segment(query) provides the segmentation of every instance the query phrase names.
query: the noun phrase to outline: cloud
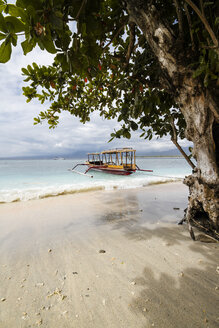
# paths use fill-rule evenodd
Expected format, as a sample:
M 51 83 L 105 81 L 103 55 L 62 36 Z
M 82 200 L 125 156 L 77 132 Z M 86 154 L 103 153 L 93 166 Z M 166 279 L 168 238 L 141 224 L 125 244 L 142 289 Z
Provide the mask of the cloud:
M 22 94 L 22 87 L 24 84 L 21 73 L 21 68 L 25 67 L 35 61 L 40 65 L 52 64 L 53 56 L 38 49 L 34 49 L 31 53 L 26 56 L 22 55 L 21 49 L 19 46 L 13 49 L 12 57 L 9 63 L 5 64 L 0 64 L 0 74 L 1 78 L 0 91 L 0 97 L 1 101 L 0 108 L 0 157 L 51 155 L 72 154 L 79 151 L 100 151 L 104 149 L 129 146 L 133 147 L 142 152 L 170 150 L 174 148 L 171 142 L 168 138 L 157 140 L 146 141 L 139 138 L 140 132 L 133 133 L 131 140 L 122 139 L 116 140 L 109 144 L 107 143 L 114 128 L 118 128 L 119 124 L 114 120 L 103 120 L 96 112 L 91 115 L 91 121 L 84 125 L 76 118 L 67 113 L 62 113 L 60 117 L 60 124 L 55 130 L 49 130 L 47 123 L 35 126 L 33 124 L 33 118 L 42 110 L 46 110 L 46 105 L 42 105 L 35 101 L 27 103 L 25 98 Z M 188 146 L 188 142 L 184 142 L 184 146 Z

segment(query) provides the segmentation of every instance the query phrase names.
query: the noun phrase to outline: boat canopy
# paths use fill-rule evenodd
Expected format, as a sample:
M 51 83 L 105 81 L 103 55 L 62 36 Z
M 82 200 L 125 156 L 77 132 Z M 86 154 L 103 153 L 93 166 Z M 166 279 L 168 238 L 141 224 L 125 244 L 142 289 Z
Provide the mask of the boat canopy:
M 131 148 L 117 148 L 115 149 L 103 151 L 102 150 L 101 154 L 114 153 L 129 152 L 136 152 L 136 150 Z
M 107 150 L 103 151 L 99 153 L 88 153 L 88 161 L 90 164 L 97 165 L 108 165 L 116 167 L 122 169 L 129 169 L 134 170 L 136 169 L 135 165 L 135 154 L 136 150 L 135 149 L 126 147 L 127 148 L 119 148 Z
M 100 155 L 102 153 L 96 153 L 98 152 L 94 153 L 89 153 L 86 155 Z
M 88 159 L 89 163 L 96 165 L 102 165 L 101 153 L 88 153 Z

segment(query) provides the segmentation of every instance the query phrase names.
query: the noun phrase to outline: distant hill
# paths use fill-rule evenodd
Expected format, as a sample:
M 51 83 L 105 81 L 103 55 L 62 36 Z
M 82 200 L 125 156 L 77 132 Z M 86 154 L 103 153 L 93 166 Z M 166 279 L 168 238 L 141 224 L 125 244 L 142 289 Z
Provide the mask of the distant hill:
M 32 159 L 52 159 L 56 160 L 71 159 L 77 159 L 83 158 L 83 159 L 87 157 L 87 153 L 88 153 L 92 150 L 85 150 L 81 151 L 77 151 L 72 153 L 64 154 L 41 155 L 31 156 L 26 156 L 6 157 L 1 157 L 0 160 L 6 160 L 11 159 L 18 160 L 27 159 L 25 160 Z M 144 152 L 146 151 L 141 151 L 137 149 L 136 154 L 137 156 L 156 157 L 161 156 L 159 157 L 172 156 L 182 156 L 180 152 L 176 149 L 172 149 L 167 151 L 152 151 Z M 190 154 L 188 147 L 183 148 L 183 150 L 188 154 Z M 99 151 L 94 149 L 93 151 Z
M 171 149 L 173 150 L 163 151 L 153 151 L 145 152 L 137 151 L 137 156 L 144 156 L 148 157 L 159 156 L 163 157 L 166 156 L 180 156 L 181 158 L 182 154 L 177 150 L 179 149 Z M 188 147 L 183 148 L 183 149 L 188 156 L 190 153 Z

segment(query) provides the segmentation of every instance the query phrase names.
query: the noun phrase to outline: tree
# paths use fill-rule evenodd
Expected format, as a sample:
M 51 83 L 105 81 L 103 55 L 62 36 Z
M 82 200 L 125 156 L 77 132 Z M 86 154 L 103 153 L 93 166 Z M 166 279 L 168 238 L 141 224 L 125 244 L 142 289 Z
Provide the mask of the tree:
M 197 164 L 192 173 L 184 182 L 189 186 L 190 193 L 186 215 L 187 220 L 195 222 L 211 229 L 218 237 L 219 221 L 219 120 L 218 98 L 219 72 L 218 18 L 219 2 L 199 0 L 147 0 L 125 0 L 121 2 L 114 0 L 17 0 L 16 5 L 6 4 L 5 0 L 0 0 L 0 8 L 3 13 L 0 17 L 0 39 L 4 40 L 0 47 L 0 61 L 5 62 L 10 59 L 11 45 L 16 46 L 18 34 L 24 34 L 25 39 L 21 44 L 25 55 L 37 45 L 56 55 L 52 66 L 40 67 L 35 63 L 22 70 L 29 85 L 23 88 L 27 101 L 37 97 L 41 103 L 49 99 L 51 107 L 34 119 L 37 124 L 46 118 L 51 128 L 57 125 L 60 111 L 65 110 L 79 117 L 83 123 L 89 120 L 90 113 L 95 110 L 99 110 L 100 114 L 108 119 L 115 118 L 122 122 L 121 129 L 112 133 L 112 138 L 123 136 L 129 138 L 132 130 L 142 129 L 142 137 L 151 139 L 153 134 L 161 137 L 169 133 L 173 141 L 177 146 L 177 136 L 185 137 L 194 143 L 193 154 Z

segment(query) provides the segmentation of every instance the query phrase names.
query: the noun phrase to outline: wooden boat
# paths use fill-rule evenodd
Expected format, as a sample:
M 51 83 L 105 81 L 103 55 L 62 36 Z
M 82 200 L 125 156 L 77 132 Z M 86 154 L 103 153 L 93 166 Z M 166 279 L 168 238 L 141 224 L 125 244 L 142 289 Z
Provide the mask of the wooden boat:
M 131 148 L 122 148 L 118 149 L 114 149 L 100 152 L 101 153 L 89 153 L 88 158 L 86 162 L 82 164 L 78 164 L 73 167 L 71 171 L 73 171 L 77 173 L 82 174 L 81 172 L 76 172 L 75 168 L 80 165 L 86 165 L 88 168 L 84 174 L 91 170 L 104 172 L 104 173 L 120 175 L 129 175 L 133 173 L 137 170 L 140 171 L 153 172 L 153 170 L 143 170 L 138 167 L 136 163 L 136 150 Z

